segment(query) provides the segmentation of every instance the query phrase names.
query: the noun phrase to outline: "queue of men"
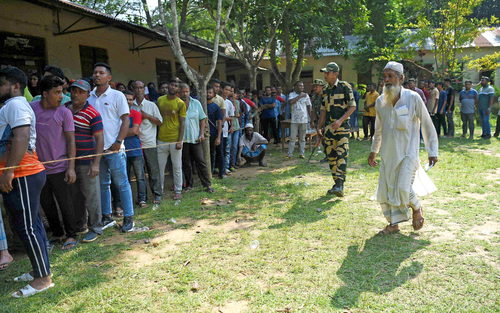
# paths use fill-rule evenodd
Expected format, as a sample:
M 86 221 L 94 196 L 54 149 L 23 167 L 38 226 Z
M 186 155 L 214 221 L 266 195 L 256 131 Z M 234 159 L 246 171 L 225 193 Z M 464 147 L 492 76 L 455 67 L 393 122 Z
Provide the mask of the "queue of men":
M 148 207 L 147 173 L 151 200 L 156 205 L 161 203 L 165 188 L 165 175 L 170 163 L 173 182 L 174 201 L 182 199 L 182 195 L 193 190 L 195 172 L 206 192 L 214 193 L 210 172 L 224 179 L 239 167 L 248 167 L 254 163 L 266 168 L 265 154 L 272 138 L 277 145 L 287 136 L 279 130 L 280 115 L 291 114 L 290 142 L 286 159 L 292 159 L 297 136 L 299 140 L 299 158 L 305 158 L 305 137 L 309 126 L 316 131 L 325 148 L 325 152 L 334 183 L 328 193 L 343 198 L 349 152 L 349 140 L 359 125 L 351 117 L 358 110 L 359 96 L 351 84 L 339 79 L 340 68 L 334 61 L 322 69 L 325 81 L 315 80 L 313 99 L 303 92 L 304 84 L 299 80 L 287 97 L 282 94 L 281 89 L 268 87 L 260 99 L 251 92 L 242 92 L 229 83 L 212 79 L 206 90 L 207 112 L 192 94 L 190 86 L 176 78 L 160 85 L 160 96 L 154 102 L 147 99 L 145 82 L 138 80 L 122 91 L 113 88 L 111 67 L 104 63 L 95 63 L 92 80 L 80 79 L 70 83 L 68 96 L 63 93 L 62 70 L 49 66 L 40 82 L 40 97 L 29 104 L 24 97 L 27 81 L 26 75 L 15 67 L 0 70 L 0 103 L 5 103 L 0 112 L 0 165 L 3 169 L 0 178 L 0 187 L 13 229 L 22 242 L 34 270 L 15 278 L 30 283 L 15 293 L 13 297 L 26 297 L 53 287 L 47 246 L 60 241 L 63 250 L 70 250 L 78 246 L 77 236 L 83 236 L 82 242 L 93 242 L 108 228 L 118 224 L 113 216 L 113 203 L 118 203 L 123 215 L 122 232 L 134 231 L 134 203 L 142 208 Z M 399 231 L 399 223 L 412 219 L 413 229 L 418 230 L 423 227 L 424 217 L 421 205 L 411 187 L 418 167 L 419 142 L 421 137 L 429 154 L 429 166 L 436 164 L 438 153 L 438 138 L 442 127 L 444 136 L 453 137 L 454 90 L 450 81 L 421 83 L 418 89 L 415 80 L 409 79 L 408 88 L 403 88 L 404 72 L 401 63 L 389 62 L 384 70 L 381 96 L 375 84 L 369 84 L 365 99 L 363 126 L 366 139 L 373 140 L 368 162 L 370 166 L 377 166 L 376 156 L 381 154 L 377 199 L 389 224 L 380 232 L 387 235 Z M 489 119 L 494 91 L 487 78 L 483 76 L 479 93 L 471 88 L 472 84 L 469 80 L 459 95 L 464 138 L 467 130 L 474 136 L 474 111 L 477 106 L 481 118 L 484 138 L 491 138 Z M 0 246 L 2 265 L 10 262 L 3 228 L 0 224 Z M 210 165 L 205 161 L 202 144 L 206 137 L 206 130 L 210 135 Z M 42 208 L 52 234 L 48 240 L 38 211 Z M 131 186 L 132 175 L 138 185 L 135 201 Z M 498 121 L 494 136 L 498 136 L 500 126 Z

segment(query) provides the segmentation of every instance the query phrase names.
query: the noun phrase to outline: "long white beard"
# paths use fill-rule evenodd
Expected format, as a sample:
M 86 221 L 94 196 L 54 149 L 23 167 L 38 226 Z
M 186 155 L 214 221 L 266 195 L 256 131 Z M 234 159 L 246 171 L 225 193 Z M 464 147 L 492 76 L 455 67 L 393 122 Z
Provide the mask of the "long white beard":
M 399 81 L 398 79 L 397 85 L 390 85 L 389 87 L 386 85 L 384 85 L 383 92 L 383 104 L 391 104 L 392 106 L 393 101 L 400 93 L 402 88 L 400 84 L 399 86 Z

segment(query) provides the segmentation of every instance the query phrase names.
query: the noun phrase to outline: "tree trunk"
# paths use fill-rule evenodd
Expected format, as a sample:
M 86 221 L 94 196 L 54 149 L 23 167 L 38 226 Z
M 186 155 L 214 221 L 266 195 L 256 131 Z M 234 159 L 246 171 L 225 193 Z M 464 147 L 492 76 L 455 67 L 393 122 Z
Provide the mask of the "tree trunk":
M 143 7 L 146 15 L 146 21 L 149 28 L 153 29 L 153 25 L 149 9 L 147 2 L 147 0 L 141 0 L 142 2 Z
M 258 67 L 253 65 L 249 71 L 250 89 L 252 91 L 257 89 L 257 81 L 256 83 Z

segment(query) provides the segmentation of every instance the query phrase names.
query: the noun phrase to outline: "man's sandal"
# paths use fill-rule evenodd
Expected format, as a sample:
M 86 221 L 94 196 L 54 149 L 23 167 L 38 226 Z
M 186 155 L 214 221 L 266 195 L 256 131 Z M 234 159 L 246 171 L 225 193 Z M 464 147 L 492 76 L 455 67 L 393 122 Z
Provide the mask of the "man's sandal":
M 392 228 L 395 226 L 387 225 L 385 228 L 378 232 L 378 234 L 382 235 L 386 235 L 398 233 L 400 230 L 399 228 L 395 229 Z
M 12 295 L 12 297 L 17 298 L 23 298 L 28 297 L 47 290 L 50 288 L 54 287 L 55 285 L 56 284 L 52 283 L 50 285 L 42 289 L 38 290 L 34 288 L 30 285 L 29 284 L 24 287 L 18 291 L 14 292 Z
M 413 217 L 412 226 L 415 231 L 417 231 L 421 229 L 423 227 L 425 220 L 421 206 L 417 211 L 413 211 Z M 417 218 L 415 218 L 416 216 L 417 214 Z

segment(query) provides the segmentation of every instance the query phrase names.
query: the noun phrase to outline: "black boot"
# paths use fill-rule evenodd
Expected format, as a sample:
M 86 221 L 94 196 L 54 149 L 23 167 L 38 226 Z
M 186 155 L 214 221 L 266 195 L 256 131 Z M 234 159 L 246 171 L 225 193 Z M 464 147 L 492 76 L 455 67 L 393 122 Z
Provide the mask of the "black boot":
M 343 180 L 338 179 L 337 181 L 336 179 L 335 185 L 331 188 L 333 189 L 328 190 L 329 195 L 330 194 L 333 194 L 339 197 L 344 197 L 343 186 L 344 183 Z

